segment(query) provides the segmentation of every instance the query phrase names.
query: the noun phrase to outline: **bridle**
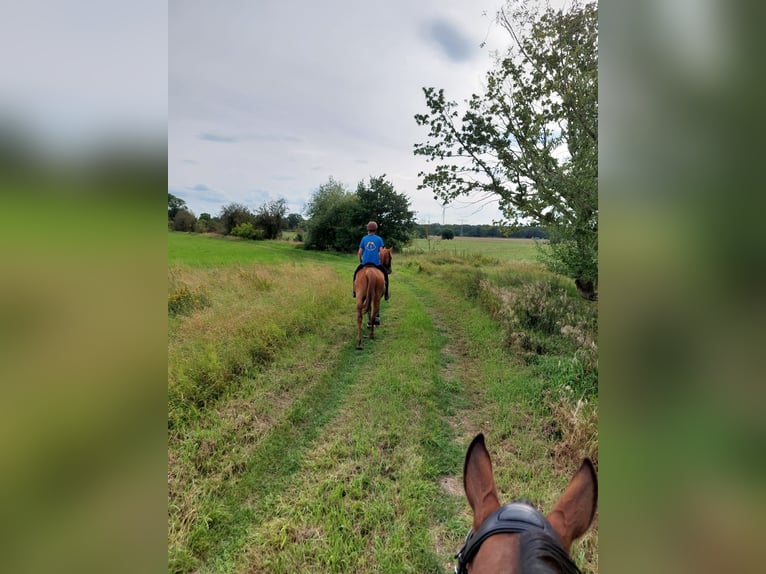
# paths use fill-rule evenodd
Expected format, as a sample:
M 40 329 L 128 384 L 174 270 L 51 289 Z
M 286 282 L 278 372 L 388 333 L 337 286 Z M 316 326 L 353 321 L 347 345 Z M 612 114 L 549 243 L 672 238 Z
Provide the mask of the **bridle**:
M 533 529 L 540 529 L 560 543 L 560 538 L 546 518 L 538 511 L 527 503 L 517 501 L 500 507 L 487 517 L 475 533 L 471 528 L 462 549 L 455 555 L 458 562 L 455 568 L 455 574 L 467 574 L 467 565 L 475 556 L 483 542 L 492 535 L 504 533 L 521 533 Z

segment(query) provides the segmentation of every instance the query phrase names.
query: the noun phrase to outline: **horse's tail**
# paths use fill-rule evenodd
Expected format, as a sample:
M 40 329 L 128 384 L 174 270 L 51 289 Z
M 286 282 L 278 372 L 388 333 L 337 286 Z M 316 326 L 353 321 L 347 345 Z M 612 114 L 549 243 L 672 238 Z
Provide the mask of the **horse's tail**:
M 365 297 L 365 312 L 369 312 L 372 310 L 373 302 L 375 295 L 376 283 L 373 276 L 372 278 L 368 273 L 367 278 L 367 287 Z

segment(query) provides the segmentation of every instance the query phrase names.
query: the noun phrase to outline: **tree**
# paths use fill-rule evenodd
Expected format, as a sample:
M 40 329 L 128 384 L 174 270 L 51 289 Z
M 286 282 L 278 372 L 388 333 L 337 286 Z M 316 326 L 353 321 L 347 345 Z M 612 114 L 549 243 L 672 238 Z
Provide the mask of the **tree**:
M 237 226 L 243 223 L 254 224 L 254 217 L 249 208 L 242 204 L 234 202 L 223 207 L 219 216 L 219 218 L 223 228 L 223 233 L 227 235 Z
M 168 220 L 174 221 L 177 213 L 182 209 L 186 209 L 186 201 L 168 192 Z
M 277 239 L 281 234 L 282 226 L 286 210 L 286 202 L 283 198 L 279 200 L 268 202 L 261 206 L 254 218 L 254 227 L 261 229 L 265 239 Z
M 450 240 L 454 239 L 454 232 L 450 229 L 444 229 L 441 234 L 441 238 L 444 240 Z
M 344 185 L 330 177 L 328 182 L 321 185 L 312 197 L 307 206 L 306 211 L 308 219 L 305 224 L 306 232 L 304 243 L 305 249 L 328 250 L 334 250 L 344 252 L 351 252 L 357 248 L 360 238 L 358 227 L 358 223 L 363 216 L 360 211 L 359 200 L 357 196 L 346 189 Z
M 369 184 L 365 185 L 363 181 L 358 184 L 356 194 L 359 199 L 362 219 L 359 221 L 360 229 L 364 229 L 367 222 L 373 220 L 378 223 L 379 229 L 378 233 L 384 238 L 386 245 L 398 248 L 410 242 L 415 232 L 416 222 L 414 218 L 414 212 L 409 209 L 410 202 L 407 196 L 396 192 L 392 184 L 385 180 L 385 174 L 378 177 L 370 177 Z
M 538 14 L 530 11 L 520 2 L 512 0 L 507 10 L 501 10 L 497 19 L 513 37 L 513 46 L 487 75 L 484 94 L 473 94 L 461 119 L 455 102 L 446 100 L 443 89 L 423 88 L 429 113 L 415 115 L 416 123 L 430 128 L 429 139 L 425 144 L 415 144 L 414 152 L 437 164 L 432 172 L 418 174 L 423 179 L 418 189 L 432 189 L 437 200 L 450 201 L 461 195 L 481 193 L 486 197 L 496 196 L 505 216 L 514 223 L 546 227 L 550 234 L 549 266 L 573 278 L 582 296 L 595 300 L 598 280 L 597 121 L 598 8 L 595 3 L 581 4 L 575 1 L 566 12 L 547 8 Z
M 302 226 L 304 222 L 304 218 L 300 214 L 296 213 L 291 213 L 287 215 L 286 221 L 287 229 L 292 231 Z
M 176 213 L 173 219 L 173 229 L 176 231 L 193 231 L 196 222 L 196 218 L 191 212 L 186 209 L 179 209 Z

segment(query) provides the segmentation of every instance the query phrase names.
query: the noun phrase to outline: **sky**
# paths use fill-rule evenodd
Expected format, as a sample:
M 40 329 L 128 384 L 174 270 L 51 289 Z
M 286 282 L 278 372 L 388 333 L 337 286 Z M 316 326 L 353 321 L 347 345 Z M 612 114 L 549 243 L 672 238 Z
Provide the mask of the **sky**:
M 413 144 L 427 141 L 427 129 L 416 124 L 413 115 L 427 111 L 422 87 L 444 88 L 448 99 L 460 102 L 481 90 L 484 75 L 492 65 L 492 51 L 505 49 L 511 38 L 493 20 L 502 0 L 325 0 L 321 2 L 286 0 L 230 0 L 224 1 L 170 0 L 168 18 L 168 191 L 183 199 L 196 215 L 206 212 L 216 216 L 227 203 L 238 202 L 254 209 L 269 201 L 285 198 L 289 213 L 302 213 L 314 192 L 331 177 L 353 191 L 359 183 L 384 174 L 397 192 L 407 195 L 418 222 L 489 224 L 502 218 L 495 201 L 476 203 L 466 196 L 444 207 L 429 190 L 418 190 L 418 172 L 430 169 L 424 158 L 413 154 Z

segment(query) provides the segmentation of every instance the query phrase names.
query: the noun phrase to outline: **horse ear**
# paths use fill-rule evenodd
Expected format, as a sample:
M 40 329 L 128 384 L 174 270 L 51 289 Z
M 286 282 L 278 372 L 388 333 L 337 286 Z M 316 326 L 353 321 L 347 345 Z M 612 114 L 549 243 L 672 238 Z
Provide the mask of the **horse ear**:
M 597 503 L 597 477 L 592 462 L 586 458 L 576 473 L 548 516 L 548 520 L 561 538 L 565 550 L 569 552 L 572 542 L 584 534 L 589 527 L 595 514 Z
M 474 514 L 473 528 L 475 532 L 481 524 L 499 505 L 490 456 L 485 446 L 484 437 L 480 432 L 473 440 L 467 451 L 464 467 L 464 490 Z

